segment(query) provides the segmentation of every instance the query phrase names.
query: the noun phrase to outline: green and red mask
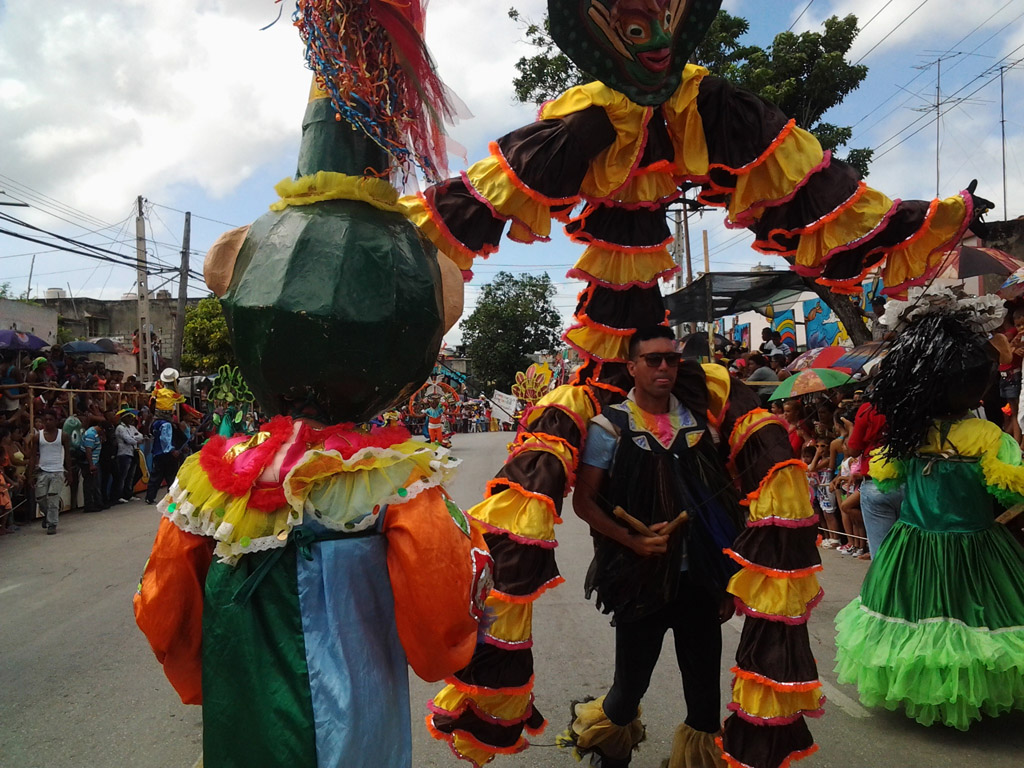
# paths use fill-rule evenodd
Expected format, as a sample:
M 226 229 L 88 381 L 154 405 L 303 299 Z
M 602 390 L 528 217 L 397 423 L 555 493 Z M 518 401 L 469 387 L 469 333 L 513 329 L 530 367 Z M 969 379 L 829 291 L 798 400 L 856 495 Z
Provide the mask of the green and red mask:
M 714 21 L 722 0 L 548 0 L 551 36 L 563 52 L 581 69 L 639 104 L 655 105 L 665 102 L 678 87 L 683 67 Z

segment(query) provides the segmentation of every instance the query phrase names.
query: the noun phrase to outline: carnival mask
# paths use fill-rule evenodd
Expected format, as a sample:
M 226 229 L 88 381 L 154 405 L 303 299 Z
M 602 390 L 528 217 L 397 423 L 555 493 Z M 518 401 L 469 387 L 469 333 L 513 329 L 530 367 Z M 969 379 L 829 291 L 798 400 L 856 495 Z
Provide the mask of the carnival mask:
M 678 86 L 682 70 L 717 14 L 721 0 L 549 0 L 550 33 L 558 46 L 582 70 L 640 104 L 655 105 L 665 102 Z

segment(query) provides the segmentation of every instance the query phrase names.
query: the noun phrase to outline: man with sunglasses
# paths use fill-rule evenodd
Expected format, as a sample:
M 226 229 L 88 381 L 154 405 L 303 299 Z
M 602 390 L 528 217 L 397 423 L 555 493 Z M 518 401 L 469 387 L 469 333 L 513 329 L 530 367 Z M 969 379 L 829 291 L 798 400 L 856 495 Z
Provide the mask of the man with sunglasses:
M 607 407 L 590 423 L 574 494 L 574 512 L 591 527 L 596 552 L 585 582 L 587 597 L 596 591 L 598 608 L 613 615 L 616 637 L 614 682 L 605 697 L 575 706 L 577 749 L 591 752 L 592 766 L 619 768 L 629 765 L 632 750 L 644 732 L 637 713 L 660 653 L 665 633 L 672 628 L 688 717 L 677 731 L 676 740 L 688 743 L 681 750 L 700 757 L 694 765 L 712 765 L 722 758 L 713 741 L 721 723 L 720 672 L 722 642 L 720 624 L 732 616 L 733 603 L 724 590 L 736 567 L 721 551 L 732 544 L 742 524 L 742 514 L 719 448 L 707 421 L 706 382 L 701 367 L 687 362 L 686 381 L 679 381 L 681 356 L 670 328 L 659 326 L 637 330 L 632 337 L 626 367 L 635 384 L 624 402 Z M 621 729 L 621 738 L 587 751 L 585 722 L 603 721 Z M 672 392 L 692 392 L 694 402 L 682 402 Z M 697 402 L 702 391 L 706 402 Z

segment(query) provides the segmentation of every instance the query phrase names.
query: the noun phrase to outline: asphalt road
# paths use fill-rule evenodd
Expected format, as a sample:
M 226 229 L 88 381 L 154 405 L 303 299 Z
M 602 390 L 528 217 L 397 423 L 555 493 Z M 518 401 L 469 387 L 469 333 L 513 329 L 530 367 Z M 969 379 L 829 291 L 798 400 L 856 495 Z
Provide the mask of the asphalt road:
M 132 616 L 131 601 L 159 520 L 155 510 L 137 501 L 95 515 L 63 515 L 58 536 L 48 538 L 39 526 L 25 526 L 16 535 L 0 537 L 0 768 L 191 768 L 201 750 L 200 710 L 182 705 L 170 688 Z M 832 669 L 834 659 L 832 619 L 855 594 L 868 564 L 825 550 L 822 583 L 827 596 L 814 613 L 809 629 L 828 701 L 824 718 L 810 723 L 821 751 L 801 763 L 809 768 L 875 768 L 879 766 L 984 766 L 988 768 L 1017 768 L 1024 753 L 1024 713 L 976 723 L 968 733 L 918 725 L 901 714 L 862 708 L 852 687 L 837 685 Z M 575 518 L 566 499 L 557 555 L 566 583 L 539 599 L 534 614 L 537 706 L 552 723 L 524 754 L 496 759 L 495 766 L 573 767 L 572 757 L 552 746 L 556 733 L 567 725 L 569 700 L 605 692 L 611 677 L 612 631 L 604 617 L 582 598 L 582 583 L 591 553 L 586 527 Z M 637 768 L 657 768 L 668 752 L 674 727 L 686 716 L 672 653 L 666 648 L 643 706 L 648 737 L 633 763 Z M 454 453 L 465 461 L 450 489 L 461 506 L 472 506 L 503 459 L 508 434 L 456 435 Z M 412 679 L 414 768 L 457 765 L 447 746 L 429 738 L 421 725 L 425 702 L 440 686 Z M 724 701 L 728 698 L 730 660 L 739 637 L 740 619 L 733 619 L 724 630 L 725 660 L 721 682 Z

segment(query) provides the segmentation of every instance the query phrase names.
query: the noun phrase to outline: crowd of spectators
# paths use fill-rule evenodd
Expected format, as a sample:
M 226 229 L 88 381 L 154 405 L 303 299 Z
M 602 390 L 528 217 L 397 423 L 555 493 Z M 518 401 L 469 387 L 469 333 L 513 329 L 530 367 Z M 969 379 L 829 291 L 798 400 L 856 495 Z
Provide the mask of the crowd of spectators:
M 52 415 L 70 451 L 69 470 L 70 509 L 82 508 L 85 512 L 100 511 L 130 498 L 139 482 L 145 480 L 153 466 L 152 452 L 154 416 L 151 390 L 134 375 L 108 369 L 101 363 L 64 354 L 59 347 L 40 353 L 6 353 L 0 361 L 0 534 L 14 530 L 18 524 L 33 521 L 37 515 L 34 479 L 38 462 L 32 438 L 43 430 L 45 417 Z M 180 423 L 176 424 L 178 462 L 200 443 L 202 430 L 199 417 L 184 411 Z

